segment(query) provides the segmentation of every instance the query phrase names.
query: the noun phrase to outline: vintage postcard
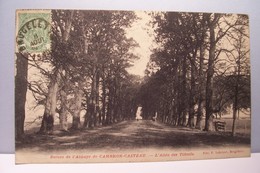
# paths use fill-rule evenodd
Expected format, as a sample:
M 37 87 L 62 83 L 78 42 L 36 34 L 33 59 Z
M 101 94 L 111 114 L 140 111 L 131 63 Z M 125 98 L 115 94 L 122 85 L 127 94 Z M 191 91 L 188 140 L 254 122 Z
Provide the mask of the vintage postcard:
M 83 163 L 163 161 L 249 157 L 250 153 L 251 116 L 250 73 L 249 19 L 246 14 L 193 13 L 158 11 L 66 10 L 30 10 L 22 9 L 16 11 L 15 82 L 15 120 L 16 164 L 35 163 Z

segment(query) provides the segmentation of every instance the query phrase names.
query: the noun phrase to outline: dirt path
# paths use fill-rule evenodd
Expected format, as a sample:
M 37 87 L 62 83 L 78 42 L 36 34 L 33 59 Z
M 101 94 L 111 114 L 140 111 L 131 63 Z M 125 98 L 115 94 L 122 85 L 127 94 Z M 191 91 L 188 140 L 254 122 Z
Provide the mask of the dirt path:
M 59 151 L 74 150 L 107 150 L 130 149 L 155 148 L 181 148 L 198 147 L 198 148 L 227 146 L 246 145 L 250 144 L 250 138 L 239 137 L 233 138 L 226 134 L 223 134 L 212 132 L 207 133 L 199 130 L 182 127 L 172 127 L 156 122 L 145 120 L 141 120 L 139 121 L 126 121 L 106 127 L 100 127 L 93 129 L 87 129 L 79 132 L 59 133 L 50 136 L 44 135 L 36 135 L 36 134 L 28 136 L 24 142 L 16 144 L 16 149 L 22 151 L 30 150 L 35 151 L 54 151 L 61 150 Z

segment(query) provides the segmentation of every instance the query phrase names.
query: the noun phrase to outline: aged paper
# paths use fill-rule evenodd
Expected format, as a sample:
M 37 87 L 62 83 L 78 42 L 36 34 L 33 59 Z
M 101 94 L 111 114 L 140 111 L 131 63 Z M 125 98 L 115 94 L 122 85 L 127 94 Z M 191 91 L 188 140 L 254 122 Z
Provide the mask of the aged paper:
M 16 39 L 15 60 L 16 64 L 15 85 L 15 116 L 16 164 L 31 163 L 90 163 L 113 162 L 141 162 L 229 158 L 250 156 L 251 127 L 249 29 L 249 20 L 247 15 L 239 14 L 197 13 L 146 11 L 60 10 L 24 10 L 16 10 Z

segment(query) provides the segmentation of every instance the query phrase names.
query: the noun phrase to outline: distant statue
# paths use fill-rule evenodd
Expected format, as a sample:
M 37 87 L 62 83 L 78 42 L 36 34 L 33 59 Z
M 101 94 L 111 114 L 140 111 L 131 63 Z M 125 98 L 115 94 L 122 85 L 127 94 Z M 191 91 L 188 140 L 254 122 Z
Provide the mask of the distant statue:
M 142 111 L 142 107 L 140 106 L 138 106 L 136 113 L 136 120 L 139 121 L 137 120 L 142 120 L 142 116 L 141 115 Z

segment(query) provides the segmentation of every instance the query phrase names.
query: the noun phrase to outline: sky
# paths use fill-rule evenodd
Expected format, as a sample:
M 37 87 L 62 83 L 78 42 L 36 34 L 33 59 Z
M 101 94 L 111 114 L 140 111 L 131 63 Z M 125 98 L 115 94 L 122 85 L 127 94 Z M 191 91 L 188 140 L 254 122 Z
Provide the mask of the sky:
M 149 33 L 153 32 L 153 31 L 150 25 L 149 27 L 149 22 L 151 18 L 148 14 L 143 11 L 136 11 L 135 13 L 139 19 L 134 22 L 131 28 L 127 29 L 127 37 L 132 37 L 139 45 L 140 46 L 134 49 L 134 54 L 141 58 L 139 59 L 134 62 L 134 66 L 128 69 L 128 72 L 132 74 L 143 76 L 145 75 L 144 72 L 146 68 L 146 66 L 149 61 L 151 53 L 151 49 L 153 44 L 153 38 Z

